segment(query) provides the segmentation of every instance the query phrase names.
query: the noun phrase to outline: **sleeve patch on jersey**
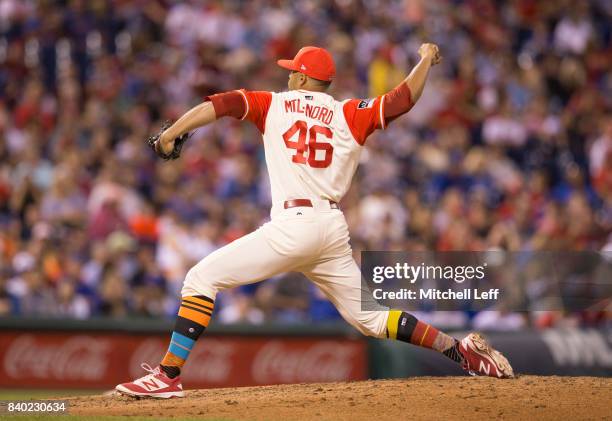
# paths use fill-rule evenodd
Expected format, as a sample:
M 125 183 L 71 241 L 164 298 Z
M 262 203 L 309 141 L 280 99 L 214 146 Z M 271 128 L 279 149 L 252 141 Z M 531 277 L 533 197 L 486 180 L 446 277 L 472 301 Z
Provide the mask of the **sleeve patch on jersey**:
M 367 100 L 361 100 L 358 105 L 357 108 L 359 109 L 363 109 L 370 108 L 373 106 L 375 99 L 369 99 Z

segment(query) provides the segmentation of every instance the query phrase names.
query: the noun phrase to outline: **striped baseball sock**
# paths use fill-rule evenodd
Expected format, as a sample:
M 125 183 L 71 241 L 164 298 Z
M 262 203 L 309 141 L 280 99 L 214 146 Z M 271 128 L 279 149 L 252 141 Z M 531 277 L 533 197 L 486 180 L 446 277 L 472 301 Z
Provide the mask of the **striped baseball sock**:
M 168 350 L 159 367 L 165 372 L 168 377 L 173 378 L 179 375 L 182 367 L 185 363 L 196 341 L 209 324 L 215 301 L 205 296 L 188 296 L 183 298 L 178 313 Z
M 420 321 L 410 314 L 397 310 L 390 310 L 387 325 L 387 337 L 391 339 L 395 339 L 413 344 L 419 346 L 437 350 L 454 361 L 459 363 L 463 360 L 458 350 L 459 341 L 428 324 Z

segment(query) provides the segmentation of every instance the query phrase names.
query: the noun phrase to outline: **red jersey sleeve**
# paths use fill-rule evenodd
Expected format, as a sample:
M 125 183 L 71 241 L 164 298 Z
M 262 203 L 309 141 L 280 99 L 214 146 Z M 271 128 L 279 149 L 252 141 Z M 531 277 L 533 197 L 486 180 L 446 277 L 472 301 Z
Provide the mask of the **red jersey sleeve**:
M 265 132 L 265 124 L 272 97 L 271 92 L 263 91 L 252 91 L 240 90 L 245 102 L 246 110 L 241 120 L 248 120 L 254 123 L 262 134 Z
M 366 100 L 354 99 L 346 102 L 343 107 L 344 116 L 353 136 L 360 145 L 363 145 L 368 136 L 376 129 L 385 128 L 384 111 L 384 96 Z
M 265 130 L 265 123 L 272 96 L 270 92 L 260 91 L 256 91 L 236 90 L 205 97 L 205 101 L 212 101 L 217 118 L 225 116 L 229 116 L 243 120 L 248 120 L 252 122 L 257 126 L 262 134 Z

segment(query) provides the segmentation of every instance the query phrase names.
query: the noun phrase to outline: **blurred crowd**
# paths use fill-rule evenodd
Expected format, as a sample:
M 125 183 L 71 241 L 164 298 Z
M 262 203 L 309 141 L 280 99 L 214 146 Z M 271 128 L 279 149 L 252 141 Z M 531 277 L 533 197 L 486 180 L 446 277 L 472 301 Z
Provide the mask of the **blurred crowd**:
M 341 205 L 349 222 L 356 259 L 360 250 L 612 250 L 612 2 L 605 0 L 573 1 L 504 0 L 375 0 L 225 1 L 117 0 L 0 0 L 0 315 L 89 317 L 96 316 L 174 316 L 184 275 L 191 266 L 213 250 L 259 227 L 269 216 L 270 196 L 260 135 L 253 126 L 226 118 L 195 133 L 178 162 L 162 162 L 144 144 L 165 118 L 176 118 L 208 94 L 238 88 L 279 91 L 286 89 L 287 73 L 275 65 L 276 58 L 291 58 L 302 45 L 321 45 L 333 52 L 339 72 L 330 92 L 337 98 L 367 98 L 383 94 L 402 80 L 416 62 L 418 46 L 425 41 L 439 43 L 444 61 L 433 70 L 423 96 L 411 112 L 368 140 L 354 184 Z M 302 275 L 291 274 L 219 294 L 216 322 L 304 322 L 336 320 L 339 314 Z M 497 312 L 482 317 L 443 315 L 445 323 L 481 323 L 516 328 L 529 324 L 549 326 L 568 322 L 562 313 L 543 318 Z M 572 323 L 585 323 L 584 319 L 571 317 Z

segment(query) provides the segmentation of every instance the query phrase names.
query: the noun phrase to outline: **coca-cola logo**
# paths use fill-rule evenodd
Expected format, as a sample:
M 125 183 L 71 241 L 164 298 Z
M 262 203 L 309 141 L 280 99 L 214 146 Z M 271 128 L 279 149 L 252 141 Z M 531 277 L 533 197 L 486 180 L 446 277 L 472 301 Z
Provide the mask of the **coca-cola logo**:
M 108 340 L 78 335 L 67 339 L 59 343 L 45 343 L 32 335 L 21 335 L 11 342 L 6 351 L 3 363 L 6 374 L 10 377 L 15 379 L 29 377 L 40 379 L 95 381 L 103 378 L 107 368 L 110 344 Z
M 271 341 L 262 347 L 255 357 L 252 366 L 252 375 L 255 381 L 260 384 L 277 383 L 312 382 L 340 381 L 349 379 L 353 367 L 354 355 L 357 350 L 353 344 L 334 341 L 325 341 L 316 343 L 304 348 L 296 349 L 289 348 L 282 341 Z
M 235 347 L 234 343 L 226 341 L 208 338 L 200 343 L 198 342 L 190 354 L 187 368 L 183 373 L 182 377 L 185 382 L 204 382 L 214 384 L 224 384 L 229 380 L 232 370 L 232 359 L 235 354 Z M 157 366 L 165 353 L 168 346 L 167 341 L 156 339 L 149 339 L 142 342 L 133 353 L 130 359 L 129 368 L 131 377 L 140 377 L 143 373 L 140 366 L 142 362 L 146 362 L 152 366 Z

